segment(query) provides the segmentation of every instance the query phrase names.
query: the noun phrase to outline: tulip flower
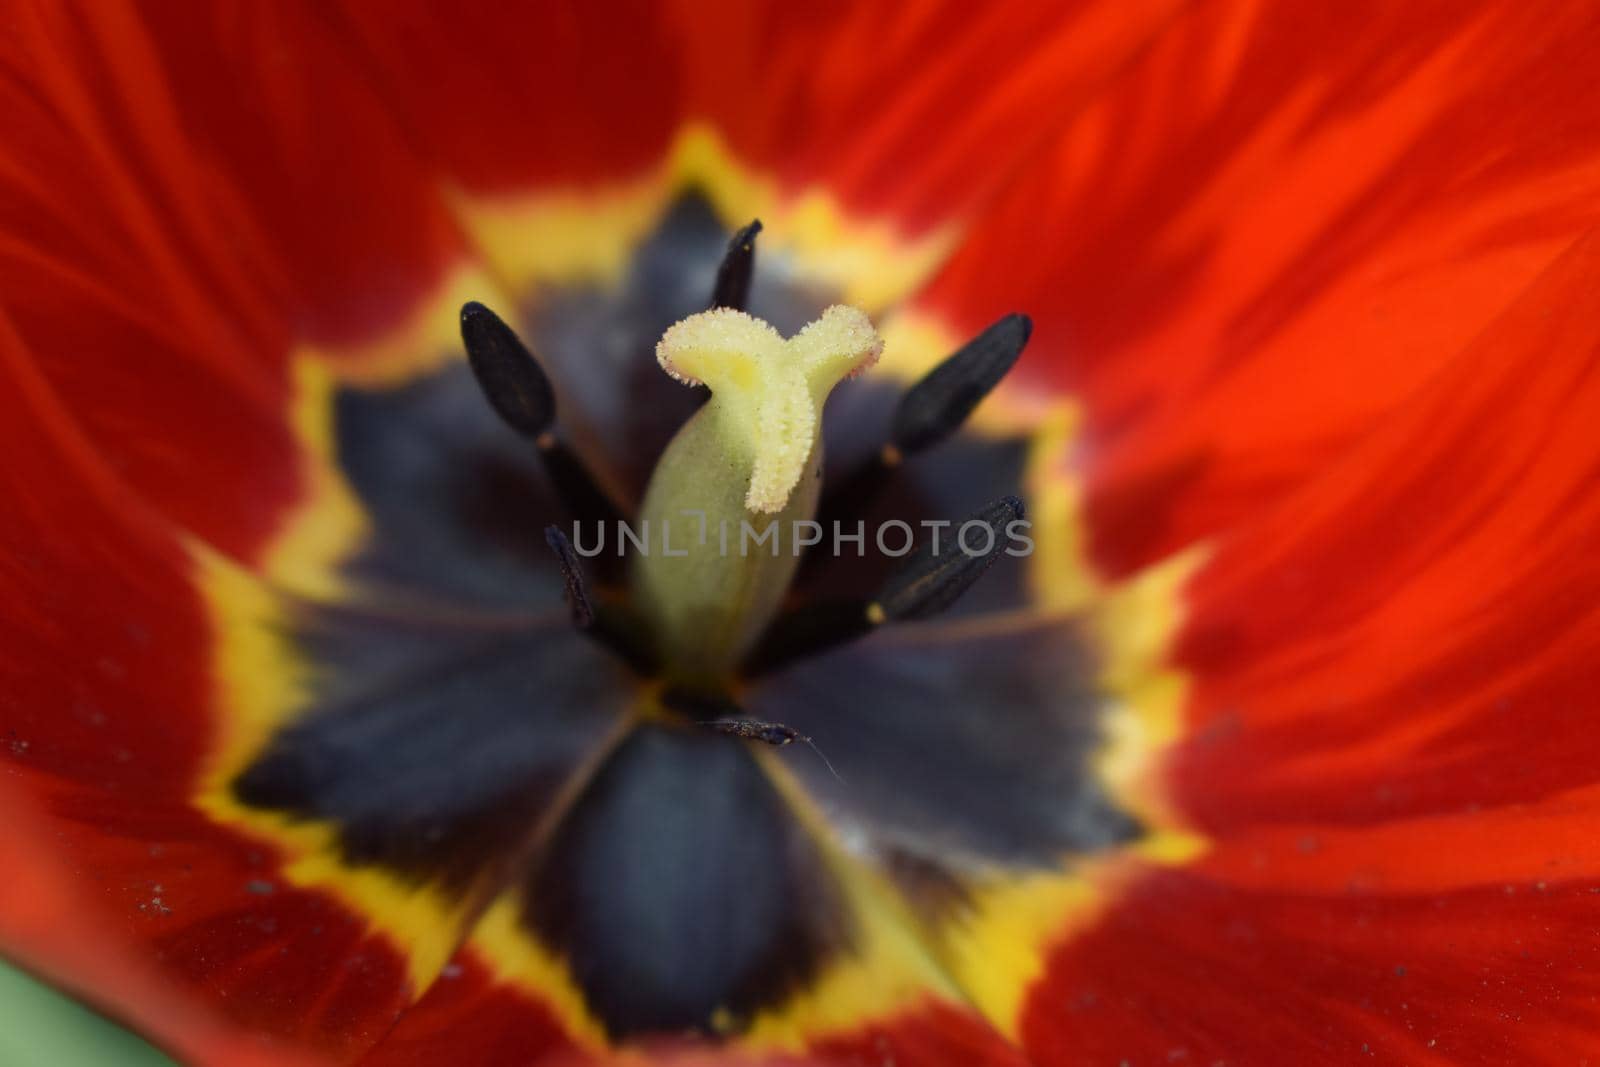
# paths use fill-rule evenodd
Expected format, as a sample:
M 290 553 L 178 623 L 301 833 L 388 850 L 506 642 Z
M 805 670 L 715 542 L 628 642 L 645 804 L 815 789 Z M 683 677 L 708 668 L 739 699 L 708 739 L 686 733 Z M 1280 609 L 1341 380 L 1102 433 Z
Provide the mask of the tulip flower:
M 1600 1045 L 1600 734 L 1593 727 L 1600 656 L 1600 97 L 1593 88 L 1600 19 L 1580 4 L 1132 2 L 851 4 L 109 3 L 14 2 L 0 50 L 0 790 L 0 954 L 194 1064 L 991 1064 L 1574 1063 Z

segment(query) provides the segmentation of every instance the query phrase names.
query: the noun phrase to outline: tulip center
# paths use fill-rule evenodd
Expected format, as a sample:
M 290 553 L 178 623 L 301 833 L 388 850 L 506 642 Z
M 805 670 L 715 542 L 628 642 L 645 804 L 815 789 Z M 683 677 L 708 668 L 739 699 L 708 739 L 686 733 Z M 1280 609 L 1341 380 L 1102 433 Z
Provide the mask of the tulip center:
M 1015 541 L 1021 501 L 1008 496 L 908 554 L 873 598 L 849 597 L 779 616 L 808 549 L 813 562 L 828 540 L 829 527 L 859 516 L 907 457 L 950 437 L 1021 353 L 1030 329 L 1024 316 L 1006 316 L 904 393 L 875 456 L 845 481 L 843 492 L 823 498 L 822 410 L 837 383 L 860 374 L 878 360 L 884 344 L 863 311 L 836 304 L 789 338 L 746 312 L 759 220 L 735 233 L 718 271 L 710 307 L 668 327 L 655 347 L 656 361 L 670 379 L 710 394 L 663 447 L 631 521 L 565 441 L 556 419 L 556 391 L 537 356 L 488 308 L 473 302 L 462 309 L 463 339 L 469 364 L 488 405 L 508 427 L 532 442 L 573 520 L 571 535 L 556 525 L 546 529 L 546 542 L 558 557 L 575 623 L 665 685 L 665 707 L 701 720 L 727 718 L 730 695 L 752 670 L 759 671 L 863 634 L 891 620 L 920 618 L 943 611 Z M 596 560 L 603 591 L 591 598 L 585 557 L 632 546 L 626 582 L 610 581 L 615 560 Z M 739 735 L 778 742 L 789 734 L 752 728 Z
M 669 208 L 621 277 L 601 284 L 560 276 L 507 314 L 528 337 L 476 302 L 460 312 L 465 355 L 388 378 L 337 380 L 308 369 L 296 405 L 332 463 L 273 557 L 283 588 L 241 587 L 231 568 L 215 580 L 219 669 L 240 727 L 198 798 L 207 810 L 284 848 L 297 880 L 343 892 L 410 952 L 412 981 L 427 985 L 462 939 L 561 1004 L 569 1027 L 613 1041 L 664 1034 L 769 1035 L 787 1011 L 852 1018 L 899 1009 L 947 972 L 998 1018 L 1013 1017 L 1003 986 L 977 973 L 1018 953 L 1016 915 L 1056 915 L 1037 876 L 1147 834 L 1111 776 L 1131 766 L 1109 730 L 1121 700 L 1103 679 L 1143 676 L 1090 619 L 1039 609 L 1036 588 L 1064 540 L 1049 472 L 1060 441 L 1029 423 L 966 424 L 1024 350 L 1030 322 L 1006 314 L 914 380 L 884 373 L 835 389 L 878 358 L 878 331 L 780 250 L 756 277 L 753 223 L 731 235 L 697 196 Z M 1030 535 L 1016 488 L 1035 494 L 1042 526 Z

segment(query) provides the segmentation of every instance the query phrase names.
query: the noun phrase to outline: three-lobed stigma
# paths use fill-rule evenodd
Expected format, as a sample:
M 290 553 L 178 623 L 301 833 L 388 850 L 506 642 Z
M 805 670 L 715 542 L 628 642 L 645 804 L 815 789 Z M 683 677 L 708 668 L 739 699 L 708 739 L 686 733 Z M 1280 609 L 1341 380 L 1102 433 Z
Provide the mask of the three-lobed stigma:
M 762 515 L 782 510 L 817 446 L 821 407 L 835 384 L 870 367 L 882 352 L 882 343 L 863 311 L 837 304 L 790 339 L 784 340 L 773 327 L 745 312 L 729 308 L 714 308 L 682 320 L 667 330 L 655 349 L 659 363 L 670 376 L 687 384 L 710 387 L 712 419 L 701 420 L 700 432 L 717 433 L 730 475 L 749 478 L 743 506 Z

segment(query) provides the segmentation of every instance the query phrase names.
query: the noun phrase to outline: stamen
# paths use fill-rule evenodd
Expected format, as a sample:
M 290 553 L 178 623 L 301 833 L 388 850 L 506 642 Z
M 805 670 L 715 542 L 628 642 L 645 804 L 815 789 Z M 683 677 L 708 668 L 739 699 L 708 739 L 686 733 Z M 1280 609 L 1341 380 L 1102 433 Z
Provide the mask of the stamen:
M 1013 314 L 1003 317 L 933 368 L 901 397 L 892 418 L 888 442 L 826 492 L 819 509 L 819 520 L 826 526 L 860 517 L 890 483 L 890 477 L 905 459 L 944 440 L 957 431 L 980 402 L 988 395 L 1014 366 L 1031 335 L 1032 323 L 1026 315 Z
M 903 453 L 916 453 L 942 441 L 958 430 L 978 404 L 991 392 L 1014 366 L 1031 335 L 1032 323 L 1026 315 L 1012 314 L 1000 319 L 934 368 L 903 394 L 893 418 L 890 435 L 893 446 Z
M 1009 526 L 1024 517 L 1024 505 L 1017 497 L 1007 496 L 987 506 L 958 525 L 953 533 L 936 552 L 932 542 L 920 547 L 887 581 L 874 603 L 886 620 L 905 621 L 930 618 L 949 608 L 991 567 L 1009 545 Z M 963 532 L 972 524 L 983 524 L 989 535 L 981 550 L 974 552 Z
M 545 528 L 545 540 L 559 560 L 565 586 L 565 594 L 571 610 L 573 624 L 580 629 L 588 629 L 593 623 L 595 617 L 580 559 L 570 541 L 562 530 L 553 524 Z
M 747 678 L 769 673 L 796 661 L 850 643 L 889 621 L 910 621 L 930 618 L 950 608 L 999 558 L 1010 544 L 1009 525 L 1024 518 L 1025 508 L 1019 499 L 1010 495 L 995 502 L 961 522 L 939 540 L 936 552 L 933 539 L 923 544 L 896 569 L 872 601 L 841 600 L 807 605 L 778 617 L 742 665 Z M 972 524 L 981 524 L 988 533 L 980 545 L 973 545 L 971 535 L 963 539 L 962 531 Z
M 756 236 L 763 228 L 760 219 L 756 219 L 733 235 L 718 269 L 710 308 L 728 308 L 741 311 L 746 309 L 754 270 Z
M 556 408 L 554 390 L 539 364 L 510 327 L 485 305 L 470 301 L 461 309 L 461 332 L 469 363 L 488 402 L 507 424 L 524 436 L 536 439 L 548 430 L 555 418 Z
M 535 442 L 550 478 L 573 517 L 586 524 L 604 523 L 609 526 L 620 520 L 620 513 L 583 463 L 552 430 L 557 410 L 554 390 L 542 367 L 514 332 L 502 319 L 480 302 L 468 302 L 461 310 L 461 331 L 470 366 L 490 406 L 512 429 Z

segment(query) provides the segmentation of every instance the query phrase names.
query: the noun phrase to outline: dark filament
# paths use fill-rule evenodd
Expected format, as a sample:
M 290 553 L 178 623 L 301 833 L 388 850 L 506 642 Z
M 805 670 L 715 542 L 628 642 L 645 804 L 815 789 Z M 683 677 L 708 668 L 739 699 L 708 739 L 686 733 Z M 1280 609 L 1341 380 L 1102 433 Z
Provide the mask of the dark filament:
M 848 643 L 891 621 L 910 621 L 930 618 L 950 608 L 1000 557 L 1010 545 L 1009 525 L 1025 517 L 1024 506 L 1019 498 L 1007 495 L 923 543 L 894 570 L 872 600 L 839 600 L 809 604 L 785 613 L 774 622 L 743 665 L 746 676 L 767 674 L 799 659 Z M 983 540 L 961 532 L 975 523 L 988 531 Z
M 546 472 L 573 518 L 588 529 L 614 528 L 621 519 L 621 513 L 599 485 L 580 458 L 561 440 L 548 433 L 541 436 L 537 441 Z
M 1006 496 L 970 516 L 941 539 L 937 538 L 919 547 L 891 575 L 874 602 L 887 620 L 902 621 L 925 619 L 941 613 L 951 606 L 987 571 L 1007 548 L 1009 541 L 1008 526 L 1024 517 L 1025 509 L 1019 497 Z M 964 532 L 977 523 L 987 528 L 987 539 L 974 546 Z
M 545 539 L 547 544 L 557 556 L 562 571 L 565 587 L 565 595 L 571 610 L 573 624 L 580 629 L 588 629 L 594 622 L 594 613 L 580 559 L 566 535 L 558 526 L 550 525 L 545 528 Z

